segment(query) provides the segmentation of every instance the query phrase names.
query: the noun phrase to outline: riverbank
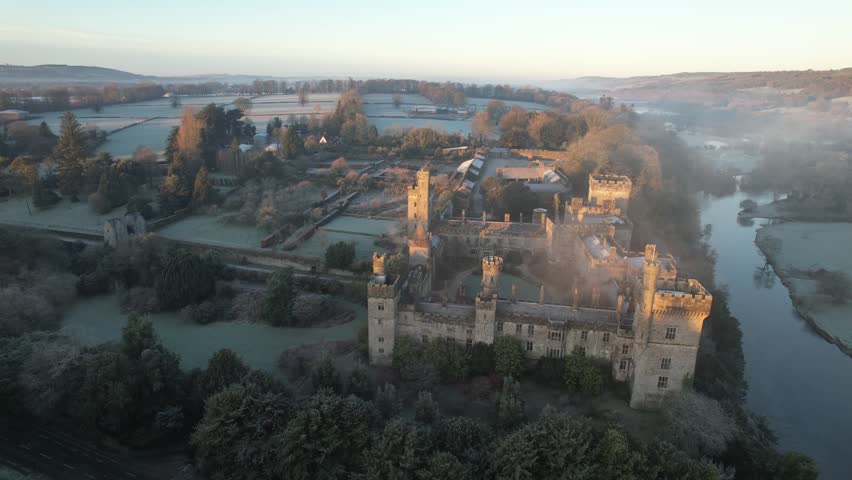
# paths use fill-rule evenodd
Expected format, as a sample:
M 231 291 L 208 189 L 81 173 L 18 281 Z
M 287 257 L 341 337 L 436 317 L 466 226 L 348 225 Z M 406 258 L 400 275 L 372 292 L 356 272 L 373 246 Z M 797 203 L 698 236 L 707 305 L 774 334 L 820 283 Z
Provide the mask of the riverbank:
M 758 205 L 753 208 L 741 211 L 738 215 L 741 218 L 745 218 L 752 219 L 761 218 L 794 222 L 848 222 L 852 220 L 846 212 L 833 213 L 829 212 L 826 205 L 821 202 L 806 202 L 798 200 L 780 199 L 767 203 Z
M 852 357 L 852 304 L 847 300 L 837 301 L 823 291 L 818 278 L 830 272 L 842 272 L 849 278 L 852 274 L 852 260 L 846 251 L 852 239 L 852 223 L 799 223 L 791 222 L 761 227 L 756 233 L 755 243 L 782 283 L 786 287 L 795 310 L 818 334 Z

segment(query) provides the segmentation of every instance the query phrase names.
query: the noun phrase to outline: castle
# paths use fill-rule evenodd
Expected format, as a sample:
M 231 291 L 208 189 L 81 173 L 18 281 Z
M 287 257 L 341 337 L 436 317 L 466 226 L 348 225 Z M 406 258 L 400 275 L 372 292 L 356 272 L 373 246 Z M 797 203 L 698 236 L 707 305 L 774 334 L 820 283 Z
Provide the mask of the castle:
M 374 254 L 372 276 L 368 283 L 369 358 L 372 364 L 389 365 L 396 338 L 407 336 L 423 342 L 452 340 L 468 347 L 477 342 L 492 343 L 498 335 L 514 336 L 521 342 L 529 359 L 560 357 L 575 351 L 607 361 L 614 379 L 629 384 L 631 408 L 656 410 L 667 396 L 679 392 L 692 377 L 703 323 L 710 312 L 712 297 L 697 280 L 678 278 L 676 261 L 670 256 L 660 257 L 652 244 L 639 254 L 624 248 L 631 243 L 632 223 L 626 214 L 633 183 L 625 176 L 590 175 L 588 199 L 576 198 L 562 205 L 557 196 L 553 213 L 536 208 L 528 222 L 505 215 L 502 221 L 465 218 L 433 219 L 429 171 L 418 171 L 415 185 L 408 187 L 409 271 L 404 278 L 385 271 L 385 255 Z M 545 303 L 544 286 L 537 302 L 518 300 L 514 284 L 508 299 L 498 294 L 506 258 L 527 258 L 532 255 L 545 255 L 554 269 L 569 265 L 579 274 L 572 291 L 563 292 L 568 301 Z M 481 289 L 471 302 L 447 302 L 447 292 L 436 292 L 433 285 L 439 258 L 444 255 L 482 259 Z

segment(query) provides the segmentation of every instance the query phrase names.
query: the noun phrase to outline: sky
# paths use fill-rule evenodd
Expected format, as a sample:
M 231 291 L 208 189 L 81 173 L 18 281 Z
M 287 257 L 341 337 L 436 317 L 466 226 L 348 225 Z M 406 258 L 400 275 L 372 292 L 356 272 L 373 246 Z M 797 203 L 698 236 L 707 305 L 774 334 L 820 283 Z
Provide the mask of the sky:
M 0 17 L 0 64 L 32 65 L 49 63 L 102 66 L 143 74 L 167 76 L 220 73 L 280 76 L 386 77 L 444 80 L 544 81 L 592 75 L 609 76 L 651 75 L 692 71 L 732 71 L 834 69 L 852 66 L 852 1 L 723 0 L 665 1 L 610 0 L 584 1 L 419 0 L 415 2 L 358 0 L 313 2 L 284 0 L 243 2 L 182 0 L 61 0 L 41 0 L 35 3 L 7 2 Z

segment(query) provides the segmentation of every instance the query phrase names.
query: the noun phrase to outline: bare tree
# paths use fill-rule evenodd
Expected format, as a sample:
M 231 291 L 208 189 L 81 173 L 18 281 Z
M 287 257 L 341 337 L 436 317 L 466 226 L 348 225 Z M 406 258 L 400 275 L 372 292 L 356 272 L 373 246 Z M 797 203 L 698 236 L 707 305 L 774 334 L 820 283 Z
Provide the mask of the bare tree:
M 402 96 L 399 94 L 394 94 L 392 97 L 392 102 L 394 107 L 396 108 L 400 108 L 402 101 Z
M 307 83 L 302 83 L 298 93 L 298 97 L 300 105 L 304 106 L 308 103 L 309 97 L 309 91 Z
M 203 121 L 197 118 L 194 110 L 190 107 L 186 107 L 182 110 L 180 127 L 177 136 L 177 143 L 178 151 L 184 155 L 189 159 L 194 160 L 198 158 L 200 154 L 201 131 L 203 127 Z

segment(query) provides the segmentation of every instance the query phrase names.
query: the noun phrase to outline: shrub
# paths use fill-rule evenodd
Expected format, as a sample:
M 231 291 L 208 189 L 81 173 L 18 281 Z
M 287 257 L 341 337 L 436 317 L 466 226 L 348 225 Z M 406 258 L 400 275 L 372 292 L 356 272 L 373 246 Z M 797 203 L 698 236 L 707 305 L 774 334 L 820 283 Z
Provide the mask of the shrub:
M 132 213 L 139 212 L 147 221 L 154 217 L 154 210 L 149 199 L 143 197 L 135 196 L 128 201 L 126 208 L 126 213 Z
M 564 377 L 565 383 L 571 390 L 581 394 L 595 396 L 601 393 L 606 382 L 607 376 L 607 367 L 598 363 L 599 362 L 576 351 L 565 358 L 565 368 Z
M 388 419 L 398 415 L 401 409 L 401 404 L 394 386 L 388 383 L 386 383 L 383 388 L 378 386 L 374 402 L 377 409 L 384 418 Z
M 216 302 L 208 300 L 196 305 L 190 305 L 184 308 L 183 313 L 187 318 L 196 323 L 204 325 L 214 322 L 220 319 L 220 314 L 221 310 Z
M 414 405 L 414 416 L 415 420 L 427 424 L 431 424 L 438 420 L 439 416 L 439 408 L 437 402 L 434 401 L 430 392 L 426 391 L 420 391 L 418 394 L 418 398 Z
M 355 248 L 354 244 L 341 241 L 333 244 L 327 248 L 325 256 L 325 263 L 328 268 L 345 269 L 350 267 L 355 258 Z
M 329 318 L 335 313 L 335 307 L 330 296 L 326 295 L 312 294 L 300 294 L 293 302 L 289 325 L 308 326 Z
M 494 345 L 495 367 L 495 372 L 499 375 L 506 377 L 518 377 L 523 372 L 526 362 L 524 351 L 520 341 L 514 337 L 506 336 L 500 336 L 495 339 Z
M 340 374 L 335 365 L 333 357 L 329 354 L 325 353 L 311 371 L 311 383 L 315 391 L 322 389 L 329 389 L 338 394 L 342 393 L 343 387 Z
M 273 325 L 289 325 L 292 320 L 291 318 L 292 308 L 295 295 L 294 289 L 292 272 L 289 270 L 278 270 L 269 277 L 266 284 L 266 290 L 263 301 L 262 313 L 265 320 Z
M 112 207 L 109 200 L 106 196 L 99 192 L 95 192 L 90 194 L 88 198 L 88 204 L 91 209 L 97 213 L 102 215 L 108 213 Z

